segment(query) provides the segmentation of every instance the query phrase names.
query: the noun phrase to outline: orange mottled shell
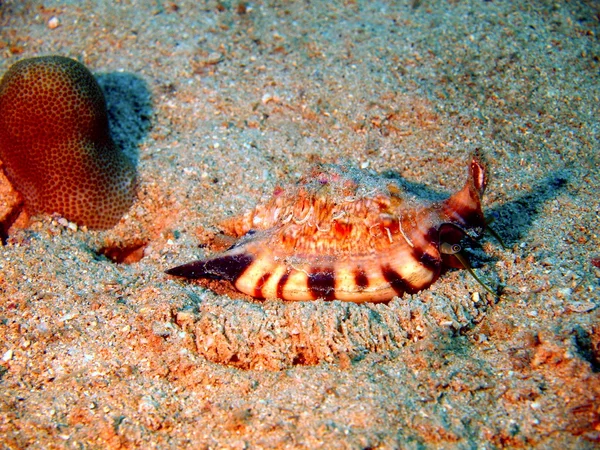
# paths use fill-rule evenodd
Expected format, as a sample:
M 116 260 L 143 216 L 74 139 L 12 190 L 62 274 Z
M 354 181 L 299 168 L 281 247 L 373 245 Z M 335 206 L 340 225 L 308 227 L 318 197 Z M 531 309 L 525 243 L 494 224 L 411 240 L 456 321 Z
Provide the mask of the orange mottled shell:
M 49 56 L 22 60 L 12 66 L 0 81 L 0 156 L 6 176 L 24 198 L 27 209 L 33 212 L 56 212 L 73 221 L 94 228 L 107 228 L 114 225 L 132 203 L 135 187 L 135 167 L 116 147 L 110 136 L 105 100 L 98 84 L 90 72 L 79 62 L 61 56 Z
M 221 255 L 170 269 L 167 273 L 192 278 L 221 278 L 231 281 L 238 290 L 257 298 L 278 298 L 286 300 L 338 299 L 348 301 L 386 301 L 395 296 L 416 292 L 427 287 L 437 279 L 444 264 L 451 262 L 449 255 L 443 255 L 440 246 L 441 242 L 456 243 L 466 234 L 478 236 L 485 225 L 480 199 L 485 187 L 485 168 L 476 158 L 470 165 L 469 178 L 464 188 L 445 201 L 429 205 L 413 203 L 400 196 L 397 188 L 390 189 L 379 180 L 333 166 L 313 170 L 295 188 L 277 189 L 272 198 L 241 217 L 223 223 L 224 231 L 241 238 L 234 246 Z
M 397 230 L 400 223 L 396 214 L 404 200 L 390 194 L 388 187 L 379 180 L 342 167 L 329 166 L 316 168 L 301 180 L 298 185 L 285 189 L 278 188 L 270 200 L 242 216 L 223 222 L 220 227 L 227 233 L 240 237 L 251 231 L 270 230 L 270 246 L 276 247 L 283 253 L 307 256 L 318 253 L 320 258 L 333 257 L 337 258 L 368 252 L 381 251 L 390 245 L 388 230 Z

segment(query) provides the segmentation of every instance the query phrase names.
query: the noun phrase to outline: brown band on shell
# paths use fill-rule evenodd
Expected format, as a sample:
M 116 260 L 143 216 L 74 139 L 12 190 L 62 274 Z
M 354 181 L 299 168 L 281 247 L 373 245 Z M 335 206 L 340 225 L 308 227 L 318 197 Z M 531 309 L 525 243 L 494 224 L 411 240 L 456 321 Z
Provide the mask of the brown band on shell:
M 361 291 L 365 289 L 369 286 L 369 279 L 367 275 L 363 269 L 359 267 L 355 270 L 354 275 L 354 281 L 356 285 L 359 289 Z
M 262 290 L 264 286 L 272 275 L 270 272 L 267 272 L 262 275 L 256 283 L 254 291 L 253 297 L 260 299 L 263 299 L 264 297 Z
M 289 278 L 290 272 L 286 271 L 279 280 L 277 285 L 276 294 L 277 298 L 282 299 L 287 299 L 284 295 L 284 289 L 287 282 Z
M 307 283 L 309 291 L 314 299 L 322 298 L 326 300 L 335 300 L 335 271 L 331 268 L 315 268 L 308 276 Z
M 396 293 L 397 296 L 400 297 L 406 292 L 410 294 L 416 293 L 418 289 L 414 287 L 406 280 L 394 269 L 389 265 L 384 265 L 380 268 L 385 279 L 390 285 Z
M 429 270 L 434 273 L 436 273 L 440 270 L 441 266 L 441 259 L 427 252 L 422 250 L 415 247 L 413 250 L 413 258 Z

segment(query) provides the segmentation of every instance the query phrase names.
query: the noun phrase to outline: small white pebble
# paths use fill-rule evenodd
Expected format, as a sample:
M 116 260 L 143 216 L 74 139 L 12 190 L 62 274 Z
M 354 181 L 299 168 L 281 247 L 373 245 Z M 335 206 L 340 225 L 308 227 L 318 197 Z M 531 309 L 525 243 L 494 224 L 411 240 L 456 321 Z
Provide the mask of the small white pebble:
M 13 355 L 13 351 L 14 350 L 10 349 L 3 354 L 2 359 L 5 363 L 6 362 L 12 359 Z
M 572 289 L 570 288 L 562 288 L 557 290 L 557 297 L 560 298 L 566 298 L 564 297 L 570 298 L 572 295 Z
M 209 54 L 205 61 L 206 64 L 210 64 L 211 65 L 219 63 L 223 58 L 223 57 L 220 53 L 214 52 L 210 54 Z
M 276 95 L 274 95 L 270 93 L 266 93 L 262 96 L 261 101 L 264 104 L 270 103 L 268 102 L 280 103 L 281 101 L 281 99 Z
M 61 318 L 59 320 L 63 322 L 65 322 L 71 320 L 76 317 L 77 317 L 78 313 L 76 312 L 72 312 L 65 315 Z
M 54 16 L 48 20 L 47 25 L 49 29 L 55 29 L 60 26 L 60 23 L 58 18 Z

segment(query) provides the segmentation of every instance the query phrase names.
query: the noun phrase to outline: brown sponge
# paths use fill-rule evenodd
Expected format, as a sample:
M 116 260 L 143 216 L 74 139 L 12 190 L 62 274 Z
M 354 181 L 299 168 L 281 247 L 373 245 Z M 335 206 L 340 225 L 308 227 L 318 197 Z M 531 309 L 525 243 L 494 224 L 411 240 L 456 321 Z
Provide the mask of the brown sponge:
M 0 83 L 0 156 L 6 176 L 24 199 L 26 209 L 31 212 L 58 213 L 76 223 L 99 229 L 113 227 L 130 206 L 135 194 L 135 168 L 132 162 L 116 147 L 109 133 L 106 103 L 98 83 L 86 67 L 77 61 L 61 56 L 47 56 L 20 60 L 8 70 Z

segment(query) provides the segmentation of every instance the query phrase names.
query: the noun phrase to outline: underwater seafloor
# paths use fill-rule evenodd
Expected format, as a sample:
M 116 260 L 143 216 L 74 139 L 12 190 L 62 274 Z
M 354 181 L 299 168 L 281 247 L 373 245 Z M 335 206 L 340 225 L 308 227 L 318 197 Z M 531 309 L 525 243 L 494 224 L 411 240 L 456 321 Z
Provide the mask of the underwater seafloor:
M 25 228 L 14 227 L 0 255 L 0 448 L 290 448 L 462 448 L 597 448 L 600 443 L 600 247 L 599 230 L 600 4 L 593 1 L 272 1 L 50 1 L 0 0 L 0 75 L 19 59 L 46 54 L 67 55 L 87 64 L 106 92 L 114 139 L 136 159 L 140 184 L 135 204 L 116 228 L 98 233 L 70 225 L 56 217 L 34 217 Z M 490 295 L 465 271 L 448 271 L 430 289 L 383 304 L 254 301 L 231 290 L 220 293 L 164 275 L 164 269 L 208 255 L 219 222 L 249 209 L 278 186 L 293 183 L 316 162 L 344 162 L 382 176 L 393 176 L 427 199 L 447 195 L 463 185 L 468 158 L 478 148 L 485 155 L 491 178 L 483 203 L 507 249 L 488 236 L 472 254 L 477 273 L 490 285 L 503 287 L 500 299 Z M 2 215 L 11 207 L 10 188 L 3 184 Z

